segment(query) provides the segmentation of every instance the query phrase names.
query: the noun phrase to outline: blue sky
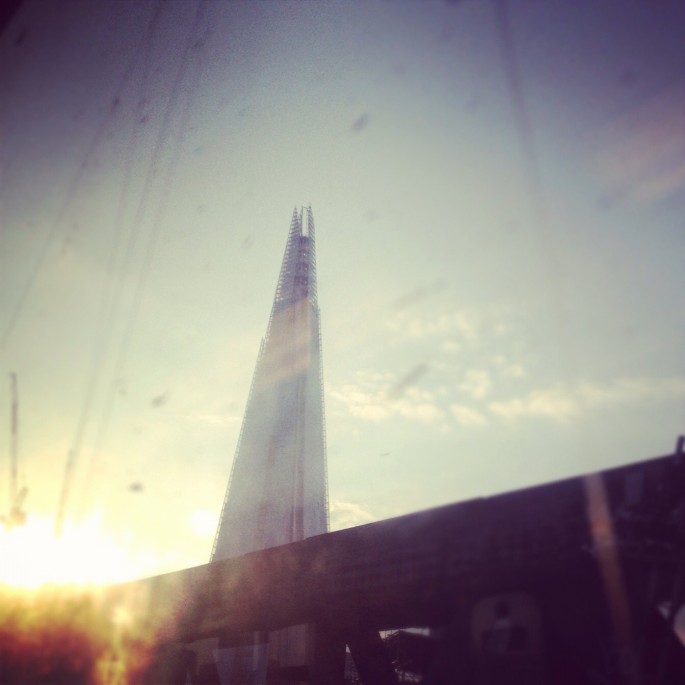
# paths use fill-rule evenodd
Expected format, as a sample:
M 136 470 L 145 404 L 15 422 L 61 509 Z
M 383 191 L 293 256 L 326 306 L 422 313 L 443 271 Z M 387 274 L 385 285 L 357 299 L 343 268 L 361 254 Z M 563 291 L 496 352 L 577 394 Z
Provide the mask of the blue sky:
M 138 560 L 137 571 L 149 573 L 206 561 L 230 469 L 259 342 L 264 333 L 293 206 L 311 203 L 316 221 L 326 398 L 331 521 L 336 528 L 668 453 L 685 424 L 685 327 L 682 314 L 685 183 L 685 47 L 685 8 L 680 4 L 615 1 L 362 3 L 72 2 L 26 2 L 0 40 L 2 204 L 2 375 L 18 372 L 21 400 L 20 481 L 28 487 L 26 508 L 33 517 L 54 518 L 69 450 L 76 455 L 67 513 L 70 526 L 87 517 Z M 10 416 L 8 382 L 0 388 L 0 415 Z

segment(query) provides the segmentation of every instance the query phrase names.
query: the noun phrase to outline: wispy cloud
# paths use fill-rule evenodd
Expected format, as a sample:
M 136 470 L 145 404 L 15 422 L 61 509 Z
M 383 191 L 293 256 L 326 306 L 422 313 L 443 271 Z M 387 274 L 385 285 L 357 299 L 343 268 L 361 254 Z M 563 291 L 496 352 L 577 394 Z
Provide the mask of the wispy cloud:
M 451 354 L 455 354 L 461 350 L 461 346 L 453 340 L 449 339 L 444 341 L 443 341 L 440 347 L 441 351 Z
M 485 425 L 487 421 L 486 417 L 480 412 L 470 407 L 459 404 L 451 404 L 450 409 L 451 413 L 460 425 L 469 427 Z
M 502 355 L 497 355 L 492 358 L 492 363 L 500 376 L 510 378 L 522 378 L 526 376 L 526 371 L 523 365 L 519 363 L 512 362 Z
M 579 383 L 573 388 L 554 387 L 532 391 L 523 396 L 503 401 L 492 401 L 487 406 L 492 413 L 508 419 L 515 419 L 521 417 L 544 417 L 559 420 L 566 420 L 577 416 L 590 409 L 616 406 L 624 404 L 654 401 L 662 401 L 685 398 L 685 377 L 655 379 L 651 378 L 626 378 L 603 384 L 585 381 Z
M 602 405 L 628 403 L 643 401 L 675 399 L 676 398 L 685 398 L 685 377 L 655 379 L 651 378 L 632 378 L 620 379 L 612 384 L 602 385 L 587 382 L 579 384 L 578 393 L 584 404 L 591 405 Z
M 546 417 L 561 420 L 570 418 L 579 412 L 579 404 L 577 398 L 567 391 L 558 387 L 532 391 L 523 396 L 502 401 L 493 401 L 489 403 L 488 408 L 493 413 L 508 419 L 514 419 L 520 417 Z
M 336 500 L 330 501 L 330 525 L 332 530 L 337 530 L 365 524 L 373 521 L 377 519 L 373 514 L 363 507 L 355 503 Z
M 447 287 L 447 282 L 443 279 L 438 279 L 435 282 L 425 286 L 418 287 L 402 295 L 393 302 L 393 306 L 398 309 L 402 309 L 413 305 L 421 303 L 425 304 L 425 302 Z
M 451 312 L 432 313 L 428 312 L 416 312 L 401 310 L 388 319 L 387 325 L 390 330 L 403 333 L 411 338 L 423 339 L 439 335 L 449 336 L 452 341 L 456 343 L 460 340 L 472 342 L 478 337 L 478 324 L 474 316 L 462 310 Z
M 443 410 L 436 403 L 432 393 L 401 381 L 407 376 L 398 380 L 393 374 L 381 374 L 377 372 L 358 372 L 355 377 L 355 383 L 346 384 L 330 391 L 331 398 L 340 405 L 351 415 L 367 421 L 378 422 L 394 417 L 401 417 L 426 423 L 438 422 L 444 415 Z M 400 383 L 402 388 L 399 396 L 396 389 Z M 415 374 L 417 381 L 419 375 Z
M 468 394 L 475 399 L 480 399 L 486 396 L 490 391 L 492 387 L 492 381 L 489 372 L 484 369 L 471 369 L 466 372 L 464 380 L 458 385 L 459 389 Z

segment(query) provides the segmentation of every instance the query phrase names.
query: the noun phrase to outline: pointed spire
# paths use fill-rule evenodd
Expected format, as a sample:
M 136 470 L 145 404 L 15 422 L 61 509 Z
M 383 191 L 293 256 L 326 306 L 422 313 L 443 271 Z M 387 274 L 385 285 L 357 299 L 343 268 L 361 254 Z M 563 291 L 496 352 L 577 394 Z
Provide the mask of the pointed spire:
M 276 290 L 271 317 L 277 312 L 303 299 L 309 299 L 312 303 L 316 304 L 316 276 L 313 214 L 310 206 L 294 209 Z
M 301 228 L 301 219 L 298 213 L 298 209 L 296 205 L 294 208 L 293 215 L 291 221 L 291 225 L 289 234 L 289 238 L 295 232 L 300 232 Z
M 311 206 L 294 210 L 268 329 L 261 346 L 233 467 L 212 554 L 212 560 L 242 554 L 260 547 L 281 544 L 324 532 L 327 528 L 327 505 L 320 331 L 314 267 L 313 222 Z M 306 222 L 307 232 L 301 231 Z

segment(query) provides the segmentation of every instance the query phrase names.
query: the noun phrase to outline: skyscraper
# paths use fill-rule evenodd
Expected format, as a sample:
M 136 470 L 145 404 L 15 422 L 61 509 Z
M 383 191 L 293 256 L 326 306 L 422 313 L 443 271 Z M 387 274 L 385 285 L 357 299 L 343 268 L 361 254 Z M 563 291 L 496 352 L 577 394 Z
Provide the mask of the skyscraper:
M 319 311 L 317 297 L 314 220 L 310 207 L 294 211 L 267 330 L 261 346 L 248 399 L 235 458 L 211 557 L 214 561 L 269 547 L 301 540 L 327 531 L 328 521 L 324 418 Z M 253 646 L 220 650 L 218 665 L 224 681 L 265 683 L 266 664 L 285 666 L 305 663 L 307 659 L 307 631 L 303 625 L 270 634 L 267 645 L 263 636 L 255 636 Z

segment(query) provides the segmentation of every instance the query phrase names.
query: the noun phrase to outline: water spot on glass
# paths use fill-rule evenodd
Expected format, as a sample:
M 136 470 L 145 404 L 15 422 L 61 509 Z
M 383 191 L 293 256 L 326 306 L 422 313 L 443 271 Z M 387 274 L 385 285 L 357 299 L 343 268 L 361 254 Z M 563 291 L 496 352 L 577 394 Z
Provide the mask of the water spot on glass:
M 360 132 L 364 130 L 368 126 L 369 120 L 368 114 L 364 113 L 351 125 L 350 130 L 354 132 Z
M 160 407 L 168 402 L 170 396 L 169 391 L 165 391 L 165 392 L 153 398 L 150 403 L 152 407 Z
M 411 369 L 403 376 L 388 390 L 387 397 L 390 400 L 397 400 L 412 386 L 416 384 L 419 379 L 427 372 L 429 368 L 427 364 L 423 363 L 419 363 Z

